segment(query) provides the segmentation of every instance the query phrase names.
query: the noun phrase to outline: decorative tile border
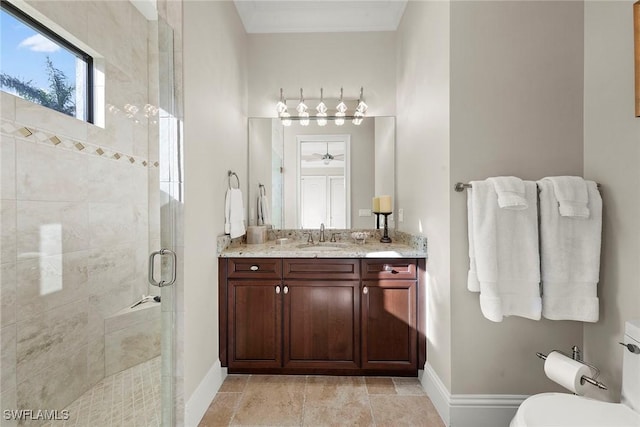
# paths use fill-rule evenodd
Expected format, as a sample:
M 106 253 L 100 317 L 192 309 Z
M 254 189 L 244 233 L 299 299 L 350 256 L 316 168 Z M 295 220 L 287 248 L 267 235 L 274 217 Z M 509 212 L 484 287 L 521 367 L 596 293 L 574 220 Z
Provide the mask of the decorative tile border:
M 118 161 L 136 166 L 145 167 L 159 167 L 159 161 L 151 162 L 149 159 L 124 153 L 113 149 L 86 142 L 83 142 L 62 136 L 58 136 L 53 133 L 35 128 L 30 126 L 25 126 L 13 121 L 2 120 L 0 127 L 0 132 L 5 135 L 16 138 L 20 140 L 41 144 L 76 152 L 93 155 Z

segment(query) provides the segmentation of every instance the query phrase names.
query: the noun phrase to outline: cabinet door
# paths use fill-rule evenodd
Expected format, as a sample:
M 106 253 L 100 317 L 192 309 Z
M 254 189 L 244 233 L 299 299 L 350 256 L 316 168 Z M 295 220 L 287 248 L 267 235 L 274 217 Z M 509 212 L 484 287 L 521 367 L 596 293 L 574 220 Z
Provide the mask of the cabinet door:
M 228 281 L 229 289 L 228 303 L 229 323 L 229 368 L 275 368 L 281 366 L 281 351 L 282 337 L 281 333 L 282 287 L 281 283 L 272 281 L 242 280 Z
M 413 370 L 417 369 L 416 292 L 416 282 L 408 280 L 382 280 L 378 281 L 363 281 L 362 296 L 362 369 Z
M 358 369 L 360 358 L 359 311 L 360 302 L 358 281 L 320 281 L 307 280 L 303 281 L 284 281 L 284 368 L 333 369 Z

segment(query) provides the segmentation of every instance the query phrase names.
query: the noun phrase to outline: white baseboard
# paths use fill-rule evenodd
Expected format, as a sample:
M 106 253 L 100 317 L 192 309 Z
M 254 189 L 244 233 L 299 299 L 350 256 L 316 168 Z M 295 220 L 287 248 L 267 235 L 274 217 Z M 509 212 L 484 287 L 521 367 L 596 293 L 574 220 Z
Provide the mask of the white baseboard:
M 525 395 L 498 395 L 464 394 L 452 395 L 429 364 L 425 364 L 425 373 L 422 379 L 422 384 L 444 422 L 446 426 L 453 427 L 508 427 L 520 404 L 529 396 Z
M 185 427 L 196 427 L 198 425 L 227 375 L 227 369 L 222 367 L 219 360 L 217 360 L 202 380 L 185 405 Z
M 450 426 L 450 407 L 451 395 L 449 391 L 440 379 L 428 362 L 425 365 L 424 375 L 421 380 L 423 387 L 424 388 L 446 426 Z

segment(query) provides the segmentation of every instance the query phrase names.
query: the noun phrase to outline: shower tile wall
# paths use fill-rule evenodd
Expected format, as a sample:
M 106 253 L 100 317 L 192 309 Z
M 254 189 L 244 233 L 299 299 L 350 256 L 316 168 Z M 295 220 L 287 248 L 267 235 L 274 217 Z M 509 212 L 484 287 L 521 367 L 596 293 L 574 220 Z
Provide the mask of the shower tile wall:
M 0 342 L 2 351 L 0 369 L 0 408 L 62 409 L 105 376 L 104 318 L 131 304 L 147 291 L 146 264 L 150 243 L 159 241 L 158 149 L 148 150 L 149 138 L 157 138 L 157 116 L 145 117 L 145 105 L 157 102 L 157 93 L 148 90 L 149 78 L 148 53 L 148 23 L 129 2 L 29 2 L 28 4 L 101 54 L 97 61 L 105 72 L 104 85 L 105 127 L 94 126 L 1 92 L 0 198 L 1 218 L 0 269 Z

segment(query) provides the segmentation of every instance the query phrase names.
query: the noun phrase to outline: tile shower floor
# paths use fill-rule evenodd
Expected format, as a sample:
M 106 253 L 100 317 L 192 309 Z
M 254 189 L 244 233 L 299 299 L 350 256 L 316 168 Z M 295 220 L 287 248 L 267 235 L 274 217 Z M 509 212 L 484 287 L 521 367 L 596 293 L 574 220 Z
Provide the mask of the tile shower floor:
M 354 426 L 412 426 L 445 427 L 417 378 L 311 376 L 283 376 L 229 375 L 212 402 L 198 427 L 238 425 L 307 426 L 337 425 Z
M 160 393 L 161 381 L 161 358 L 157 357 L 105 378 L 99 382 L 66 408 L 69 412 L 69 419 L 65 421 L 57 421 L 47 424 L 47 426 L 106 427 L 114 426 L 138 427 L 155 427 L 160 426 L 161 409 L 160 405 L 161 401 Z

